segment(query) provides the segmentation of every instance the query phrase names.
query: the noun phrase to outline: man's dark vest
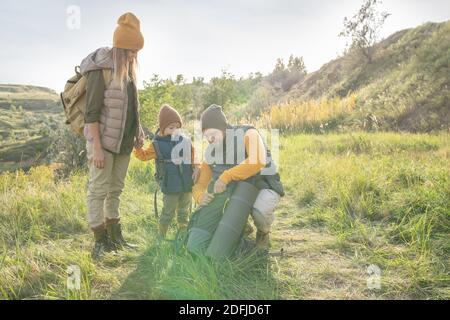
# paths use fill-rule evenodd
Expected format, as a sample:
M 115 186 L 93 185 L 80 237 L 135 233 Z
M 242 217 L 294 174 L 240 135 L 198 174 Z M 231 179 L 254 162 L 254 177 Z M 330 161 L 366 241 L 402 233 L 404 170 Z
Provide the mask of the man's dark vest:
M 245 133 L 251 129 L 257 129 L 253 126 L 249 125 L 240 125 L 236 126 L 228 126 L 227 129 L 234 131 L 233 140 L 230 136 L 223 139 L 223 146 L 222 151 L 216 148 L 209 153 L 216 159 L 220 159 L 218 163 L 207 161 L 212 172 L 212 180 L 208 188 L 208 192 L 212 192 L 213 185 L 217 179 L 221 176 L 223 172 L 232 168 L 240 164 L 244 159 L 248 157 L 245 147 Z M 255 185 L 260 189 L 272 189 L 284 197 L 284 192 L 278 172 L 275 171 L 269 175 L 262 175 L 259 173 L 245 180 Z M 275 167 L 270 151 L 264 141 L 264 145 L 266 149 L 266 157 L 267 161 L 266 168 Z M 216 157 L 216 151 L 223 152 L 222 156 L 218 155 Z M 235 152 L 230 154 L 230 150 Z M 232 182 L 231 185 L 235 183 Z
M 153 143 L 156 154 L 156 169 L 155 176 L 163 193 L 170 193 L 191 192 L 192 190 L 193 183 L 192 179 L 193 169 L 190 156 L 187 158 L 183 156 L 183 151 L 176 155 L 185 160 L 181 163 L 174 163 L 174 159 L 172 159 L 172 151 L 174 147 L 182 143 L 186 144 L 185 150 L 189 149 L 191 152 L 191 141 L 183 136 L 179 136 L 178 141 L 172 141 L 172 136 L 162 137 L 156 134 Z

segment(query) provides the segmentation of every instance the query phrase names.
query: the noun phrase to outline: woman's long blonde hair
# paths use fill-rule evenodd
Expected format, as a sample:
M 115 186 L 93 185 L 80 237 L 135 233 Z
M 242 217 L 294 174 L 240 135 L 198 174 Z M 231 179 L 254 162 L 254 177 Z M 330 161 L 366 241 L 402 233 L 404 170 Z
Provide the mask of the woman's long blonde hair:
M 115 86 L 123 89 L 124 82 L 132 81 L 136 84 L 136 79 L 137 69 L 138 65 L 137 58 L 134 58 L 130 63 L 128 60 L 128 51 L 130 50 L 113 47 L 112 50 L 112 55 L 114 67 L 114 71 L 112 80 Z

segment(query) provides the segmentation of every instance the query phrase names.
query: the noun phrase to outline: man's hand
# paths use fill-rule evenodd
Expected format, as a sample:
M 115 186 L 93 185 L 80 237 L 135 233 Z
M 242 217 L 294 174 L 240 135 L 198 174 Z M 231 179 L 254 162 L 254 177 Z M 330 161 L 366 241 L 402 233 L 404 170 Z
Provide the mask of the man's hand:
M 198 180 L 200 176 L 200 167 L 197 167 L 197 165 L 194 169 L 192 177 L 194 184 L 197 183 Z
M 213 194 L 208 194 L 210 193 L 205 192 L 201 197 L 199 204 L 201 206 L 205 206 L 207 205 L 213 200 L 214 196 Z
M 102 148 L 100 147 L 94 147 L 93 154 L 93 164 L 99 169 L 103 169 L 105 164 L 105 156 Z
M 214 193 L 217 194 L 223 193 L 226 189 L 227 188 L 227 184 L 225 184 L 222 180 L 218 179 L 217 180 L 214 185 Z

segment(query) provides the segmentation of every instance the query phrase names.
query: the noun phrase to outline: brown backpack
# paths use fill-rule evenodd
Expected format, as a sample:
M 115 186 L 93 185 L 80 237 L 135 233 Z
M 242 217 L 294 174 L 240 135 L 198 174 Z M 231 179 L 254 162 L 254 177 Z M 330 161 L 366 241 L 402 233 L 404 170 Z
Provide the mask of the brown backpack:
M 71 130 L 80 135 L 83 135 L 85 120 L 84 118 L 86 110 L 86 77 L 80 73 L 80 66 L 75 66 L 75 75 L 67 81 L 63 91 L 60 95 L 64 109 L 66 120 L 66 124 L 70 126 Z M 103 69 L 103 74 L 105 85 L 109 84 L 111 77 L 111 69 Z

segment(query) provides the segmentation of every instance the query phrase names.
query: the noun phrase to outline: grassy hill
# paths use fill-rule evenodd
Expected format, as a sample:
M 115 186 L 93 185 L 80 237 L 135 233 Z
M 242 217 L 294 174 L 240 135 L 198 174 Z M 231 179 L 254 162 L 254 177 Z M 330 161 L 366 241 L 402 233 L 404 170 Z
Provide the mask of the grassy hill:
M 0 85 L 0 136 L 1 140 L 0 147 L 0 171 L 13 170 L 20 168 L 26 169 L 35 164 L 39 164 L 43 157 L 50 141 L 48 137 L 51 131 L 56 128 L 57 124 L 63 121 L 62 114 L 62 107 L 59 101 L 59 96 L 52 90 L 47 88 L 25 85 Z
M 326 64 L 319 70 L 310 74 L 282 95 L 279 104 L 292 106 L 299 105 L 298 109 L 304 108 L 302 103 L 314 100 L 326 100 L 346 97 L 351 94 L 357 99 L 356 107 L 348 112 L 335 114 L 326 121 L 335 123 L 334 129 L 339 126 L 363 129 L 374 129 L 419 132 L 426 132 L 436 130 L 449 130 L 450 118 L 450 21 L 443 23 L 428 23 L 413 29 L 397 32 L 375 46 L 373 62 L 369 63 L 355 52 L 350 52 Z
M 32 168 L 29 173 L 6 173 L 0 176 L 0 247 L 4 249 L 0 255 L 0 299 L 256 299 L 449 299 L 449 240 L 450 175 L 447 168 L 450 157 L 450 134 L 428 135 L 385 133 L 354 133 L 331 135 L 289 135 L 281 138 L 280 170 L 288 193 L 277 210 L 272 235 L 272 253 L 268 259 L 244 258 L 229 262 L 215 263 L 195 258 L 182 250 L 178 252 L 172 241 L 160 243 L 156 239 L 157 221 L 153 213 L 153 165 L 132 159 L 120 208 L 126 237 L 140 246 L 137 250 L 110 254 L 97 264 L 89 257 L 93 241 L 86 220 L 86 173 L 76 173 L 66 181 L 58 181 L 49 167 Z M 68 290 L 66 270 L 72 264 L 81 268 L 81 290 Z M 372 289 L 367 285 L 370 277 L 366 270 L 372 264 L 380 269 L 380 289 Z M 173 240 L 175 226 L 171 226 L 169 238 Z
M 450 174 L 448 168 L 450 156 L 449 112 L 450 58 L 450 22 L 438 24 L 429 23 L 417 28 L 398 32 L 377 45 L 373 62 L 369 65 L 351 52 L 325 65 L 318 71 L 307 75 L 287 90 L 270 82 L 271 76 L 246 81 L 249 88 L 238 105 L 229 105 L 230 119 L 238 121 L 245 110 L 254 109 L 248 121 L 262 128 L 269 127 L 282 129 L 279 166 L 287 194 L 277 209 L 270 256 L 265 258 L 247 257 L 221 263 L 197 259 L 175 246 L 173 241 L 157 242 L 157 221 L 153 214 L 154 166 L 132 158 L 121 203 L 122 219 L 126 238 L 138 244 L 138 250 L 108 254 L 103 261 L 96 263 L 89 257 L 94 238 L 86 223 L 86 170 L 75 171 L 65 179 L 56 171 L 57 165 L 39 166 L 49 144 L 51 131 L 63 122 L 62 108 L 56 93 L 49 89 L 31 86 L 0 85 L 0 248 L 0 299 L 329 299 L 450 299 L 449 240 Z M 161 100 L 167 99 L 177 85 L 170 83 L 168 92 L 158 96 L 161 86 L 142 92 L 143 104 L 155 109 Z M 81 268 L 81 290 L 67 289 L 67 268 L 75 264 Z M 380 272 L 380 289 L 368 288 L 368 266 L 377 266 Z M 218 87 L 201 84 L 200 88 L 214 98 Z M 13 171 L 19 168 L 30 168 L 29 172 Z M 170 239 L 174 238 L 174 225 L 170 230 Z M 234 83 L 229 78 L 220 85 Z M 69 140 L 61 135 L 60 144 Z M 397 131 L 427 132 L 418 134 Z M 190 87 L 181 83 L 181 89 Z

